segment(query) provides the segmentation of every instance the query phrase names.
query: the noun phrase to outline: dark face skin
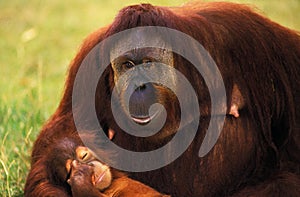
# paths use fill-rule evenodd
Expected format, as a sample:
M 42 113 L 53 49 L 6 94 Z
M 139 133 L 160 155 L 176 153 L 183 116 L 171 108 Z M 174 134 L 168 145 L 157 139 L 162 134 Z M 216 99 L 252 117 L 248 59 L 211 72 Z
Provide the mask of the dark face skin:
M 117 87 L 118 94 L 120 95 L 122 104 L 124 105 L 124 95 L 128 90 L 132 89 L 133 91 L 129 101 L 129 112 L 132 119 L 137 123 L 142 124 L 146 124 L 150 122 L 153 117 L 150 117 L 148 110 L 152 104 L 159 103 L 163 104 L 161 96 L 162 95 L 161 91 L 165 91 L 171 94 L 170 90 L 164 87 L 159 84 L 151 83 L 126 83 L 128 80 L 122 83 L 122 87 Z M 165 73 L 162 71 L 160 72 L 155 65 L 157 63 L 161 63 L 169 66 L 173 66 L 173 58 L 171 53 L 163 49 L 146 48 L 142 49 L 136 49 L 128 52 L 120 56 L 111 63 L 114 74 L 114 79 L 115 85 L 120 78 L 120 76 L 130 69 L 138 69 L 139 65 L 144 65 L 147 70 L 147 72 L 151 72 L 158 77 L 163 78 L 167 76 L 169 77 L 171 73 Z M 144 79 L 148 79 L 144 69 L 140 69 L 137 76 L 133 77 Z M 175 78 L 174 81 L 175 84 Z
M 160 104 L 165 108 L 168 113 L 166 122 L 160 132 L 146 139 L 156 143 L 158 138 L 163 140 L 161 142 L 165 143 L 164 139 L 168 141 L 167 137 L 170 136 L 176 132 L 176 128 L 178 121 L 173 117 L 179 114 L 174 111 L 177 107 L 176 96 L 170 88 L 149 79 L 149 71 L 151 74 L 152 78 L 168 81 L 166 83 L 173 88 L 176 88 L 176 76 L 171 68 L 174 68 L 173 53 L 165 49 L 157 48 L 142 48 L 129 51 L 119 56 L 111 61 L 111 64 L 113 72 L 113 77 L 118 96 L 117 99 L 121 106 L 122 110 L 125 114 L 121 121 L 132 119 L 134 123 L 141 125 L 145 125 L 155 119 L 157 120 L 162 119 L 162 109 L 155 109 L 152 111 L 148 111 L 153 104 Z M 126 107 L 126 93 L 129 98 L 129 103 L 128 108 Z M 169 69 L 160 69 L 158 65 L 162 65 Z M 136 74 L 129 73 L 126 71 L 134 71 Z M 146 83 L 138 82 L 139 81 L 152 81 Z M 135 82 L 130 81 L 131 79 L 136 80 Z M 157 125 L 153 121 L 153 125 Z M 152 145 L 148 145 L 149 148 Z

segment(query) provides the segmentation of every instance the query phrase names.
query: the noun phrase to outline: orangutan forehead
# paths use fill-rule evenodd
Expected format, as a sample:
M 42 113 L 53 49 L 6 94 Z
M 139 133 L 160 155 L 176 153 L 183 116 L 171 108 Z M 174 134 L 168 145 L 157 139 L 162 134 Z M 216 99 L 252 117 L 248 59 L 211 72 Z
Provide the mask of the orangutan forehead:
M 133 31 L 128 34 L 121 34 L 121 35 L 116 41 L 115 39 L 113 43 L 111 46 L 110 50 L 110 54 L 111 60 L 115 59 L 120 56 L 128 56 L 129 54 L 136 57 L 137 58 L 142 58 L 137 56 L 151 56 L 156 58 L 154 59 L 158 58 L 158 60 L 164 60 L 164 58 L 170 59 L 172 56 L 170 44 L 161 36 L 157 34 L 156 35 L 150 34 L 146 32 L 143 30 L 136 30 L 138 31 Z
M 137 49 L 133 49 L 122 54 L 118 54 L 118 57 L 111 62 L 116 61 L 123 59 L 140 61 L 143 60 L 147 60 L 153 62 L 161 62 L 168 65 L 173 65 L 173 56 L 172 52 L 166 49 L 156 48 L 135 48 Z

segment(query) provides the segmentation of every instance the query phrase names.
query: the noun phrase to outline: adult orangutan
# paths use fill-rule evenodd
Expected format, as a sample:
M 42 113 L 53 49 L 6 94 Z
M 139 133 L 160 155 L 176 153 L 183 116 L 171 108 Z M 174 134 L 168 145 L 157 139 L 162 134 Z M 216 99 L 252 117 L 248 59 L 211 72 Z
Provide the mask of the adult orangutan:
M 97 118 L 109 139 L 119 146 L 131 151 L 144 152 L 155 150 L 172 141 L 177 132 L 182 115 L 181 102 L 173 90 L 160 83 L 151 82 L 129 85 L 125 79 L 120 87 L 116 83 L 123 80 L 122 75 L 129 71 L 139 69 L 138 65 L 143 64 L 162 79 L 166 79 L 181 93 L 185 91 L 174 72 L 162 72 L 156 63 L 161 63 L 177 70 L 186 77 L 196 93 L 201 117 L 190 116 L 186 119 L 182 128 L 187 134 L 189 125 L 196 124 L 198 129 L 192 142 L 179 158 L 164 167 L 143 172 L 128 172 L 130 177 L 152 187 L 157 191 L 174 196 L 300 196 L 300 106 L 300 41 L 298 33 L 282 26 L 258 14 L 248 7 L 243 5 L 230 3 L 192 3 L 181 7 L 170 8 L 141 4 L 123 8 L 111 24 L 91 34 L 84 42 L 80 50 L 71 64 L 64 94 L 57 111 L 44 126 L 34 145 L 32 156 L 31 170 L 28 176 L 25 188 L 25 196 L 70 196 L 70 188 L 66 182 L 56 182 L 47 168 L 54 168 L 56 163 L 47 156 L 54 143 L 63 138 L 80 140 L 75 123 L 74 117 L 81 117 L 88 127 L 92 122 L 84 121 L 88 113 L 86 104 L 73 104 L 76 74 L 84 72 L 90 74 L 88 70 L 80 70 L 85 63 L 100 67 L 107 66 L 97 83 L 96 91 L 93 97 Z M 226 112 L 225 121 L 218 140 L 212 150 L 202 157 L 198 156 L 199 150 L 206 134 L 211 119 L 219 114 L 211 113 L 212 105 L 210 91 L 206 80 L 190 61 L 176 52 L 178 48 L 164 48 L 170 41 L 166 35 L 154 36 L 153 43 L 161 43 L 161 47 L 155 48 L 150 47 L 134 49 L 118 54 L 118 50 L 135 43 L 143 43 L 145 32 L 137 31 L 130 40 L 122 39 L 117 41 L 114 46 L 103 45 L 96 50 L 95 55 L 85 59 L 95 46 L 122 31 L 145 26 L 166 27 L 187 34 L 200 43 L 210 54 L 222 75 L 227 97 L 227 106 L 220 105 L 220 112 L 224 108 Z M 115 121 L 111 108 L 115 101 L 121 103 L 120 113 L 124 112 L 129 120 L 143 126 L 148 125 L 163 113 L 167 113 L 165 124 L 157 133 L 149 137 L 137 137 L 124 132 Z M 183 42 L 182 48 L 190 47 L 189 52 L 202 58 L 200 50 Z M 155 102 L 164 106 L 165 112 L 156 111 L 148 113 L 149 109 Z M 98 63 L 106 57 L 103 51 L 107 52 L 111 58 L 108 66 Z M 173 153 L 175 147 L 171 146 L 164 159 Z M 83 96 L 88 89 L 88 85 L 80 90 Z M 111 99 L 114 89 L 117 93 L 117 99 Z M 190 96 L 186 95 L 183 103 L 189 103 Z M 128 92 L 132 93 L 128 102 L 125 98 Z M 215 91 L 219 91 L 220 85 L 215 83 Z M 89 84 L 89 77 L 82 82 Z M 64 147 L 59 151 L 64 154 Z M 100 137 L 95 133 L 95 139 Z M 116 152 L 116 157 L 122 156 Z

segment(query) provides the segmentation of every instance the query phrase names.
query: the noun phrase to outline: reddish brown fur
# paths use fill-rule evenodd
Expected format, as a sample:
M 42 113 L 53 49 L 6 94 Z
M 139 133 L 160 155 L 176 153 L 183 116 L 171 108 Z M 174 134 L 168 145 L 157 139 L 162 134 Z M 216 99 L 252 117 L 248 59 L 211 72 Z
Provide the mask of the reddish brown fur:
M 300 104 L 300 36 L 295 32 L 279 25 L 260 15 L 243 5 L 228 3 L 194 3 L 183 7 L 173 8 L 156 7 L 146 4 L 127 7 L 122 9 L 112 24 L 93 33 L 86 39 L 81 49 L 71 64 L 64 95 L 56 112 L 44 126 L 34 146 L 32 157 L 32 167 L 27 179 L 25 190 L 25 196 L 43 196 L 47 195 L 70 196 L 68 187 L 61 183 L 55 182 L 47 169 L 49 162 L 47 154 L 52 148 L 53 142 L 63 138 L 73 138 L 79 141 L 73 121 L 72 112 L 72 90 L 75 77 L 82 60 L 95 45 L 105 38 L 117 32 L 138 26 L 147 26 L 152 25 L 169 27 L 179 30 L 192 36 L 202 44 L 211 55 L 221 71 L 229 98 L 230 103 L 232 87 L 237 83 L 246 105 L 240 111 L 240 118 L 235 118 L 229 115 L 226 119 L 223 131 L 213 150 L 202 159 L 197 156 L 208 122 L 209 97 L 202 78 L 196 72 L 186 61 L 179 57 L 174 57 L 175 67 L 185 75 L 191 82 L 197 93 L 202 96 L 199 99 L 201 115 L 199 130 L 194 141 L 185 153 L 170 165 L 158 170 L 142 173 L 131 173 L 132 177 L 149 185 L 161 192 L 177 196 L 277 196 L 281 194 L 292 196 L 299 195 L 300 179 Z M 143 151 L 143 145 L 125 134 L 115 125 L 109 108 L 110 96 L 110 91 L 113 86 L 112 72 L 109 67 L 100 82 L 97 91 L 97 106 L 99 119 L 104 129 L 113 128 L 117 133 L 114 140 L 127 148 L 137 148 Z

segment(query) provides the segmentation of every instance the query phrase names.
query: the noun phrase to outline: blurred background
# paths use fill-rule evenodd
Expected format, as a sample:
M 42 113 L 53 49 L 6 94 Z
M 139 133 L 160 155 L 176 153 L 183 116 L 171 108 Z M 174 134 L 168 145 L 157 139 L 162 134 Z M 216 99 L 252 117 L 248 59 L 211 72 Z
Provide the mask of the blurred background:
M 108 1 L 100 0 L 91 0 L 87 1 L 81 0 L 66 1 L 56 0 L 0 0 L 0 127 L 0 196 L 22 196 L 25 181 L 30 165 L 30 154 L 33 143 L 37 136 L 42 125 L 55 110 L 60 100 L 69 63 L 76 53 L 83 39 L 90 33 L 100 27 L 109 24 L 120 9 L 126 5 L 144 2 L 156 5 L 179 6 L 187 0 L 152 0 L 140 1 L 129 0 L 125 1 L 113 0 Z M 245 3 L 257 7 L 262 13 L 278 23 L 293 29 L 300 30 L 300 0 L 238 0 L 233 2 Z

